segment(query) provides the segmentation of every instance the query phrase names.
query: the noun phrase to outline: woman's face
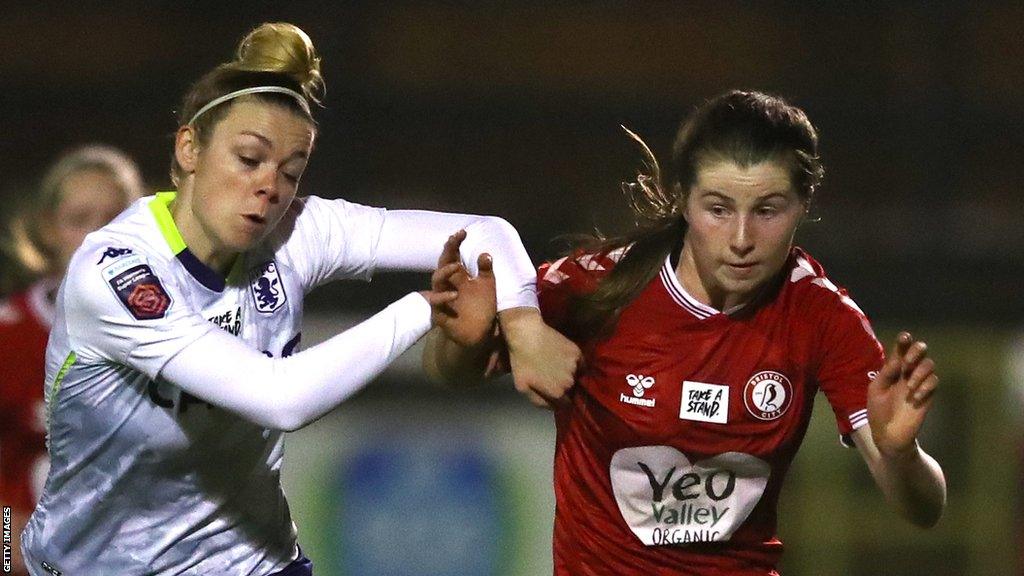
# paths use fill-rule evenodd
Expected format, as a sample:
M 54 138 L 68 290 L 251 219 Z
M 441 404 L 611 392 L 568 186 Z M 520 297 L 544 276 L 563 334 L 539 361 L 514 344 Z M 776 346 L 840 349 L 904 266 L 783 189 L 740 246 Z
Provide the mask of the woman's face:
M 120 213 L 126 206 L 125 195 L 116 179 L 106 171 L 99 169 L 84 169 L 71 173 L 61 184 L 60 201 L 49 218 L 50 222 L 43 224 L 49 232 L 47 240 L 57 260 L 57 270 L 63 271 L 74 253 L 83 241 L 86 235 L 104 226 Z
M 696 181 L 688 193 L 684 214 L 688 224 L 680 264 L 680 275 L 685 287 L 696 297 L 720 310 L 726 310 L 749 301 L 767 282 L 779 272 L 787 259 L 796 229 L 806 211 L 806 206 L 792 185 L 788 168 L 782 161 L 767 161 L 743 167 L 727 159 L 708 163 L 698 170 Z
M 313 127 L 308 120 L 280 105 L 253 100 L 243 100 L 233 104 L 225 117 L 216 124 L 206 143 L 182 151 L 183 128 L 179 133 L 177 154 L 181 164 L 193 177 L 190 196 L 183 206 L 175 206 L 175 218 L 187 243 L 200 259 L 215 266 L 254 246 L 275 227 L 296 195 L 298 183 L 311 151 L 314 135 Z M 186 139 L 191 143 L 191 135 L 185 134 Z

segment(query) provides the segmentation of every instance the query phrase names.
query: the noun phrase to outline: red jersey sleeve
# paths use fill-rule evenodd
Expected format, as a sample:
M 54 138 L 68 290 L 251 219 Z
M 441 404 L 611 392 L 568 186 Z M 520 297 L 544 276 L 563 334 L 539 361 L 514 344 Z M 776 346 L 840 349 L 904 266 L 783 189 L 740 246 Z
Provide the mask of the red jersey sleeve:
M 815 377 L 834 411 L 838 429 L 844 444 L 852 446 L 848 434 L 867 423 L 866 397 L 868 385 L 884 364 L 884 352 L 873 331 L 867 318 L 843 289 L 837 288 L 826 280 L 827 286 L 835 295 L 833 306 L 829 308 L 821 325 L 820 342 L 820 363 Z
M 43 396 L 45 374 L 44 359 L 48 330 L 33 314 L 25 293 L 18 293 L 0 304 L 0 340 L 3 344 L 0 359 L 3 370 L 0 374 L 0 467 L 0 500 L 22 511 L 29 512 L 34 508 L 37 496 L 34 476 L 46 456 Z
M 594 291 L 602 277 L 608 274 L 621 256 L 622 251 L 618 250 L 608 254 L 589 254 L 580 252 L 540 266 L 538 270 L 538 298 L 543 320 L 550 326 L 565 334 L 570 317 L 571 302 L 574 297 Z

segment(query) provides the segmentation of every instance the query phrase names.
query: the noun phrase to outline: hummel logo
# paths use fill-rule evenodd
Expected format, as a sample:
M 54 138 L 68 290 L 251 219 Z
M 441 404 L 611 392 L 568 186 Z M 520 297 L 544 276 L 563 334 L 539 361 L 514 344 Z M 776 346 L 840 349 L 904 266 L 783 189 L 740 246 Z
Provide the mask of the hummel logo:
M 626 376 L 627 383 L 633 388 L 634 397 L 643 397 L 645 389 L 651 388 L 655 383 L 654 377 L 630 374 Z
M 634 374 L 628 374 L 626 377 L 626 383 L 632 390 L 633 396 L 628 396 L 620 392 L 620 401 L 629 404 L 647 407 L 654 407 L 656 400 L 653 398 L 643 398 L 646 390 L 651 388 L 655 383 L 654 377 Z

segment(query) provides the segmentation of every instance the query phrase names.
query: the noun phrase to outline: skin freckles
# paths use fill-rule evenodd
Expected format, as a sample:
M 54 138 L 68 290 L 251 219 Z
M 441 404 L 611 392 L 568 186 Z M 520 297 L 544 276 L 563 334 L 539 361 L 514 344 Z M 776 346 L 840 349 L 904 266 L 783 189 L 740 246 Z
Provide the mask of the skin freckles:
M 308 160 L 314 140 L 314 129 L 309 121 L 285 107 L 256 100 L 241 100 L 233 104 L 227 115 L 217 124 L 205 145 L 196 141 L 194 131 L 188 126 L 180 128 L 176 140 L 176 154 L 181 165 L 188 174 L 179 189 L 179 195 L 172 208 L 174 219 L 187 245 L 198 258 L 213 269 L 225 272 L 237 254 L 254 246 L 275 227 L 296 195 L 299 181 Z
M 792 246 L 794 234 L 806 211 L 806 206 L 791 183 L 788 168 L 782 162 L 770 160 L 744 167 L 729 160 L 710 162 L 698 171 L 696 182 L 687 194 L 684 215 L 688 224 L 676 274 L 688 292 L 702 302 L 724 312 L 747 303 L 782 268 Z

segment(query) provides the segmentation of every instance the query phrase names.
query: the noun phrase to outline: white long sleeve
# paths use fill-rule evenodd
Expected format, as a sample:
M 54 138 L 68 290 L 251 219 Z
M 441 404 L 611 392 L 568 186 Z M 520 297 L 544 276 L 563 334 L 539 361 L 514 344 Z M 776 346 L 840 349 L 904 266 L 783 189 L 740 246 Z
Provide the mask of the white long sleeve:
M 468 233 L 460 249 L 462 261 L 472 273 L 476 273 L 477 259 L 481 253 L 489 253 L 493 257 L 498 310 L 525 306 L 537 308 L 535 268 L 515 228 L 500 217 L 415 210 L 389 210 L 357 204 L 340 199 L 327 200 L 313 196 L 298 201 L 289 213 L 290 220 L 283 221 L 276 232 L 295 269 L 303 279 L 307 291 L 327 282 L 344 278 L 369 280 L 377 271 L 433 271 L 448 237 L 463 228 Z
M 222 330 L 213 330 L 200 337 L 169 360 L 160 374 L 163 378 L 198 398 L 235 413 L 264 427 L 290 431 L 303 427 L 325 414 L 376 377 L 396 358 L 427 332 L 431 325 L 429 304 L 419 293 L 411 293 L 360 324 L 312 348 L 286 358 L 269 358 Z
M 493 259 L 498 311 L 519 307 L 538 307 L 536 292 L 536 270 L 515 228 L 502 218 L 495 217 L 412 210 L 386 211 L 376 254 L 376 269 L 381 270 L 411 270 L 430 271 L 434 269 L 443 246 L 449 236 L 462 228 L 468 232 L 460 250 L 462 262 L 472 274 L 477 274 L 477 259 L 481 253 L 489 253 Z

